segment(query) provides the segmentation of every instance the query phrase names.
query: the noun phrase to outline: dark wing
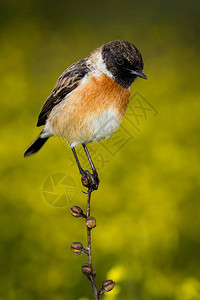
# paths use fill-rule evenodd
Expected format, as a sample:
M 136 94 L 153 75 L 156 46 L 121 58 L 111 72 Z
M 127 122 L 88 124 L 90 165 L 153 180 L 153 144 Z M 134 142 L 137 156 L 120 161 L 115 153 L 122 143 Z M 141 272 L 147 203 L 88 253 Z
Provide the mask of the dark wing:
M 37 126 L 45 125 L 47 119 L 54 106 L 55 106 L 63 100 L 65 96 L 74 90 L 79 84 L 81 80 L 89 71 L 89 70 L 86 64 L 86 59 L 83 59 L 73 64 L 63 72 L 63 73 L 59 78 L 55 85 L 54 89 L 53 90 L 48 97 L 42 108 L 38 118 L 38 121 Z

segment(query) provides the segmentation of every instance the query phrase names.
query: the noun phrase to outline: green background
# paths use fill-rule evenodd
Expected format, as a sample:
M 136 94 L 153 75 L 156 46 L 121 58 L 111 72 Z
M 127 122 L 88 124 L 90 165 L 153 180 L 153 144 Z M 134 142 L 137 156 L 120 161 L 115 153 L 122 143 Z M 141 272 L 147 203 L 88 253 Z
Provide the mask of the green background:
M 36 126 L 37 116 L 44 101 L 52 89 L 58 77 L 67 66 L 89 54 L 92 50 L 110 40 L 125 39 L 135 44 L 142 53 L 145 65 L 144 72 L 149 77 L 148 81 L 138 79 L 132 86 L 132 99 L 122 126 L 114 135 L 116 143 L 111 140 L 89 146 L 101 180 L 99 190 L 92 195 L 92 214 L 97 220 L 97 226 L 92 233 L 93 262 L 97 273 L 96 280 L 99 289 L 104 279 L 113 279 L 118 283 L 113 291 L 105 295 L 101 299 L 166 300 L 200 300 L 200 200 L 199 183 L 200 179 L 199 136 L 200 125 L 199 61 L 199 1 L 107 1 L 40 1 L 28 0 L 16 1 L 1 1 L 0 18 L 0 62 L 1 126 L 0 231 L 0 300 L 35 300 L 92 299 L 91 286 L 81 272 L 81 264 L 87 261 L 85 255 L 77 256 L 69 250 L 72 241 L 80 241 L 86 246 L 86 232 L 83 219 L 74 219 L 69 212 L 71 205 L 80 205 L 85 211 L 86 201 L 77 168 L 72 162 L 72 152 L 61 139 L 52 138 L 38 154 L 28 159 L 22 157 L 24 150 L 40 131 Z M 139 102 L 147 105 L 149 109 L 146 113 L 136 106 Z M 66 190 L 59 182 L 65 173 Z M 51 185 L 51 179 L 55 180 L 55 189 Z M 52 198 L 58 195 L 59 202 Z M 49 192 L 49 199 L 43 192 Z M 84 158 L 81 162 L 86 165 Z

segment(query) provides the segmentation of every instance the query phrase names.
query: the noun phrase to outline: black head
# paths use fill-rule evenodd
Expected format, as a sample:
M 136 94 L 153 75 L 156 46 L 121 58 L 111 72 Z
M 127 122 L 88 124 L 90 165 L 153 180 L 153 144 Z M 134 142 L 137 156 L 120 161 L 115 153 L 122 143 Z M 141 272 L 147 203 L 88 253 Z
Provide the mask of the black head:
M 108 70 L 113 76 L 115 81 L 121 85 L 125 88 L 129 88 L 132 83 L 136 77 L 140 77 L 144 79 L 147 79 L 146 75 L 142 73 L 143 67 L 143 62 L 142 57 L 138 49 L 130 42 L 121 40 L 116 40 L 118 41 L 113 41 L 103 45 L 102 50 L 102 56 Z

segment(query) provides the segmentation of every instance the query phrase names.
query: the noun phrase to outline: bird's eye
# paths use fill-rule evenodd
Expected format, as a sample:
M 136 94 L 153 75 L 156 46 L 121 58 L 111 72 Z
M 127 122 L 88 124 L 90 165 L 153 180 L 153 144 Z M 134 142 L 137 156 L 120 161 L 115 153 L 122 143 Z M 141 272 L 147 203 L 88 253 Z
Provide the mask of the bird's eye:
M 122 57 L 117 57 L 116 59 L 116 63 L 119 65 L 123 65 L 124 61 Z

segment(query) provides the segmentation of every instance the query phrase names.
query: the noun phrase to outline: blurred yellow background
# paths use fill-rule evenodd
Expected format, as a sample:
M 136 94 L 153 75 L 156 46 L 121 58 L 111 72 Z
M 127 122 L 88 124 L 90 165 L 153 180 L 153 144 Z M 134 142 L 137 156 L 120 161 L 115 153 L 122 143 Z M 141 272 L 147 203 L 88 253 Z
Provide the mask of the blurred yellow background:
M 86 232 L 83 220 L 73 218 L 68 211 L 72 205 L 80 205 L 85 211 L 86 201 L 77 168 L 74 164 L 71 150 L 58 138 L 50 139 L 38 154 L 26 160 L 22 156 L 25 149 L 40 131 L 36 126 L 37 117 L 43 103 L 52 89 L 58 77 L 70 64 L 84 57 L 97 47 L 111 40 L 125 39 L 135 44 L 142 54 L 144 61 L 144 73 L 149 77 L 148 81 L 138 79 L 133 85 L 130 105 L 121 127 L 110 140 L 89 146 L 101 180 L 99 190 L 92 195 L 92 214 L 97 220 L 97 226 L 92 233 L 93 261 L 97 274 L 96 279 L 99 289 L 104 279 L 113 279 L 118 283 L 113 291 L 105 295 L 103 299 L 138 300 L 200 300 L 200 218 L 199 183 L 200 179 L 199 136 L 200 125 L 199 60 L 199 1 L 130 1 L 60 1 L 9 0 L 1 1 L 0 18 L 1 145 L 0 212 L 0 300 L 35 300 L 92 299 L 91 285 L 81 272 L 81 264 L 87 261 L 84 255 L 77 257 L 69 250 L 72 241 L 80 241 L 86 246 Z M 82 158 L 81 148 L 76 148 Z M 83 156 L 82 163 L 87 166 Z

